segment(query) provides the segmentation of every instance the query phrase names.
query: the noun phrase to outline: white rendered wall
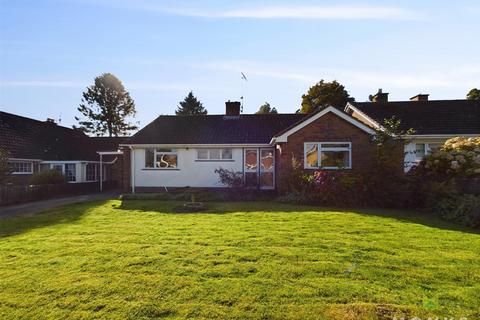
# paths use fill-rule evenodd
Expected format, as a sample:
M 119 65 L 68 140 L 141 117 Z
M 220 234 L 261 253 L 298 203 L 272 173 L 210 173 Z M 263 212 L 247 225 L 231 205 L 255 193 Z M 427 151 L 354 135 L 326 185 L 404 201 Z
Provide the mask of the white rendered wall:
M 232 148 L 232 161 L 196 161 L 197 155 L 197 148 L 182 149 L 177 149 L 178 159 L 177 161 L 178 169 L 161 169 L 145 168 L 145 149 L 133 149 L 134 155 L 134 184 L 137 187 L 224 187 L 218 181 L 218 175 L 213 171 L 219 167 L 236 171 L 242 171 L 243 161 L 243 148 Z

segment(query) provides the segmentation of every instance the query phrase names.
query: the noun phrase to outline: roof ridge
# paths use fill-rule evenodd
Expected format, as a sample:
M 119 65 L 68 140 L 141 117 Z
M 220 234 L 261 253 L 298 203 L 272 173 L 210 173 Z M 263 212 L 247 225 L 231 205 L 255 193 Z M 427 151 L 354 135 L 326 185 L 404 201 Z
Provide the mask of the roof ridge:
M 19 118 L 25 119 L 29 121 L 36 122 L 43 125 L 53 125 L 56 127 L 69 130 L 75 132 L 80 132 L 82 131 L 78 131 L 72 128 L 63 126 L 56 123 L 49 123 L 45 121 L 40 120 L 31 118 L 24 116 L 19 115 L 3 111 L 0 111 L 0 114 L 5 114 L 9 116 L 13 116 Z

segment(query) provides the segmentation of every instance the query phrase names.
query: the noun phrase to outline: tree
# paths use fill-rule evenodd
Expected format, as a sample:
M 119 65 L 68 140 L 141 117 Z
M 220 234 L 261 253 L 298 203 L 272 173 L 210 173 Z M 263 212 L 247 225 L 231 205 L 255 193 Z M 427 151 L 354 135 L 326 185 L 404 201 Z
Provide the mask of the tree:
M 12 169 L 8 161 L 10 157 L 10 153 L 6 150 L 4 149 L 0 149 L 0 182 L 4 181 L 10 174 L 12 171 Z
M 310 88 L 309 88 L 308 92 L 302 96 L 301 110 L 299 111 L 302 113 L 311 113 L 317 110 L 328 106 L 332 106 L 343 110 L 343 109 L 348 101 L 354 101 L 354 98 L 350 97 L 349 93 L 345 89 L 345 87 L 336 81 L 330 82 L 326 82 L 322 80 Z
M 128 121 L 126 117 L 132 117 L 136 115 L 135 104 L 129 93 L 128 93 L 119 79 L 111 73 L 105 73 L 95 78 L 94 85 L 87 88 L 83 95 L 82 102 L 77 110 L 83 115 L 84 119 L 75 118 L 79 123 L 79 127 L 73 127 L 87 133 L 94 134 L 98 136 L 102 136 L 106 134 L 111 137 L 112 136 L 126 135 L 129 131 L 137 129 L 137 126 Z
M 176 111 L 175 110 L 176 115 L 206 115 L 208 112 L 203 106 L 201 102 L 194 96 L 192 91 L 190 91 L 183 101 L 179 102 L 179 105 Z
M 262 105 L 261 105 L 259 109 L 255 114 L 276 114 L 278 113 L 275 107 L 272 108 L 270 104 L 267 102 L 266 102 Z
M 467 97 L 468 100 L 480 100 L 480 89 L 474 88 L 468 92 Z

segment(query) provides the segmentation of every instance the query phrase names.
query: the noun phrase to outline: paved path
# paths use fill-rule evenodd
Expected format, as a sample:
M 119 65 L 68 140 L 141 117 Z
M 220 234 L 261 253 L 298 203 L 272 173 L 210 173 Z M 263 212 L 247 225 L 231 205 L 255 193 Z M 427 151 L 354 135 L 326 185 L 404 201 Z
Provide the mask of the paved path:
M 103 193 L 74 196 L 61 198 L 57 198 L 40 201 L 26 203 L 4 207 L 0 207 L 0 219 L 14 216 L 27 215 L 32 215 L 41 211 L 57 207 L 74 203 L 90 201 L 101 200 L 113 199 L 118 197 L 119 192 L 105 192 Z

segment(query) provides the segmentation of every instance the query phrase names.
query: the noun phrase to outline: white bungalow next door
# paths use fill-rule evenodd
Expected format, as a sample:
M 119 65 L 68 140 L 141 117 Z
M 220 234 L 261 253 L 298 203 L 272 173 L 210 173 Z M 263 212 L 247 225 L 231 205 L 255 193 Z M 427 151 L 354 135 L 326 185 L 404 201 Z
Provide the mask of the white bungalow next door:
M 274 189 L 275 181 L 275 165 L 274 148 L 249 148 L 244 150 L 244 170 L 245 174 L 244 178 L 246 187 L 265 189 Z

